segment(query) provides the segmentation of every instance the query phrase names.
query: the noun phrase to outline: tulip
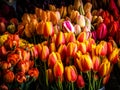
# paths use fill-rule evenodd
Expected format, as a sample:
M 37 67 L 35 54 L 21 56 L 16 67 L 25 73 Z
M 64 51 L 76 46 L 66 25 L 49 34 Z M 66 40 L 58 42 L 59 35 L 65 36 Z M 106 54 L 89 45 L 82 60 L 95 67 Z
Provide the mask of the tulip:
M 44 45 L 43 44 L 40 56 L 40 59 L 44 62 L 46 62 L 48 58 L 49 54 L 49 50 L 48 46 Z
M 77 87 L 82 88 L 86 87 L 85 86 L 85 82 L 84 79 L 82 75 L 78 75 L 77 77 L 76 84 L 77 82 Z
M 18 72 L 17 74 L 16 72 L 15 79 L 16 81 L 21 84 L 25 82 L 26 82 L 26 77 L 24 72 Z
M 103 77 L 109 74 L 110 72 L 110 63 L 106 57 L 100 65 L 98 72 L 101 78 L 102 77 Z
M 77 71 L 75 67 L 76 66 L 66 66 L 65 69 L 65 79 L 69 82 L 75 82 L 77 79 Z
M 48 61 L 48 67 L 49 67 L 53 68 L 57 61 L 61 60 L 60 54 L 57 52 L 53 52 L 49 54 Z
M 78 50 L 80 50 L 84 55 L 87 51 L 87 48 L 85 43 L 84 42 L 80 42 L 78 45 Z
M 110 74 L 106 75 L 103 79 L 103 83 L 102 81 L 103 85 L 106 85 L 108 82 L 110 78 Z
M 66 32 L 75 32 L 74 28 L 72 24 L 69 20 L 65 21 L 63 23 L 63 30 Z
M 45 37 L 53 36 L 54 32 L 54 30 L 52 22 L 48 22 L 50 21 L 46 22 L 45 23 L 44 32 L 43 33 Z
M 3 34 L 6 30 L 6 26 L 4 22 L 0 22 L 0 34 Z
M 53 52 L 57 51 L 56 50 L 56 47 L 54 42 L 50 43 L 49 49 L 51 54 L 52 51 Z
M 101 40 L 106 38 L 107 34 L 107 28 L 105 24 L 103 23 L 101 23 L 97 28 L 96 32 L 97 36 L 98 39 Z
M 48 80 L 50 83 L 53 82 L 54 78 L 52 69 L 47 69 L 46 74 L 47 72 Z
M 0 86 L 0 90 L 9 90 L 7 86 L 8 85 L 2 84 Z
M 76 36 L 80 34 L 81 30 L 81 28 L 77 23 L 75 26 L 74 24 L 75 34 Z
M 119 58 L 119 50 L 120 49 L 117 48 L 113 49 L 113 50 L 109 56 L 110 57 L 108 57 L 110 62 L 114 64 L 117 63 L 117 62 Z
M 97 56 L 93 56 L 92 58 L 93 66 L 93 70 L 94 72 L 98 72 L 100 64 L 100 58 Z
M 8 38 L 9 34 L 3 34 L 2 36 L 1 34 L 0 41 L 0 46 L 2 46 Z
M 71 22 L 76 23 L 77 22 L 77 18 L 75 17 L 77 17 L 81 14 L 77 11 L 75 10 L 69 10 L 72 12 L 68 12 L 70 15 Z M 70 7 L 73 8 L 73 6 Z
M 90 56 L 86 54 L 85 55 L 81 55 L 81 57 L 76 59 L 77 64 L 79 68 L 82 72 L 86 72 L 92 69 L 93 68 L 93 64 Z
M 75 34 L 71 32 L 70 32 L 66 34 L 65 37 L 66 43 L 73 42 L 75 42 L 76 38 L 75 39 Z
M 78 0 L 75 0 L 74 3 L 74 9 L 77 10 L 78 10 L 81 4 L 82 3 Z
M 77 45 L 76 43 L 70 42 L 69 44 L 68 42 L 67 49 L 67 56 L 71 57 L 75 57 L 74 56 L 77 51 L 78 50 Z
M 46 22 L 42 21 L 41 22 L 40 21 L 36 27 L 36 31 L 37 35 L 43 35 L 44 33 L 45 23 Z
M 19 55 L 17 54 L 9 54 L 7 58 L 7 61 L 10 63 L 12 63 L 10 64 L 14 66 L 19 62 L 20 58 L 19 60 Z
M 60 54 L 62 62 L 63 60 L 64 62 L 65 57 L 66 59 L 67 50 L 67 46 L 65 44 L 61 44 L 59 47 L 57 52 Z
M 85 26 L 88 30 L 86 31 L 91 31 L 91 22 L 86 16 L 85 19 Z
M 12 83 L 14 79 L 14 77 L 15 77 L 13 72 L 9 70 L 4 70 L 3 73 L 3 78 L 4 82 L 8 83 Z
M 53 70 L 54 77 L 56 78 L 56 80 L 60 79 L 61 82 L 62 80 L 63 75 L 64 71 L 64 68 L 62 62 L 58 62 L 54 65 Z
M 107 42 L 105 41 L 101 41 L 96 47 L 96 55 L 105 56 L 107 55 Z
M 96 41 L 97 40 L 97 36 L 96 31 L 92 31 L 92 38 Z
M 32 68 L 28 70 L 28 75 L 29 75 L 34 78 L 37 79 L 39 75 L 39 72 L 37 68 Z
M 79 15 L 77 18 L 77 24 L 80 25 L 80 26 L 82 29 L 85 25 L 85 19 L 83 15 Z
M 90 12 L 91 12 L 92 6 L 93 5 L 89 2 L 88 2 L 84 5 L 84 9 L 85 13 Z
M 57 36 L 56 39 L 56 46 L 59 46 L 61 44 L 65 44 L 65 37 L 64 33 L 60 31 Z
M 7 52 L 5 46 L 1 46 L 0 49 L 0 56 L 2 57 L 7 55 Z
M 79 42 L 83 42 L 83 41 L 87 40 L 87 33 L 86 32 L 82 32 L 78 35 L 77 39 Z
M 2 70 L 9 69 L 11 67 L 11 63 L 6 61 L 1 61 L 0 63 L 0 67 Z

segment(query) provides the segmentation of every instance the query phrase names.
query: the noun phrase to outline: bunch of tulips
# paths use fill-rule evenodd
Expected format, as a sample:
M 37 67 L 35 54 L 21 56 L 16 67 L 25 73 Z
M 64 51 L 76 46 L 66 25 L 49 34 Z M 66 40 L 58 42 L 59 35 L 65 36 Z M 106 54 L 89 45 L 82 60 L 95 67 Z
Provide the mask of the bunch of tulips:
M 66 6 L 62 6 L 61 8 L 57 8 L 53 5 L 49 5 L 49 10 L 46 11 L 36 7 L 35 10 L 35 14 L 31 14 L 25 13 L 22 18 L 22 22 L 18 22 L 16 18 L 11 19 L 12 24 L 9 25 L 3 35 L 0 36 L 0 90 L 10 90 L 8 89 L 15 90 L 31 90 L 33 83 L 37 83 L 36 89 L 47 90 L 79 90 L 77 89 L 84 90 L 97 90 L 104 86 L 109 80 L 111 72 L 114 66 L 114 64 L 118 63 L 120 51 L 117 44 L 116 45 L 115 39 L 118 38 L 117 31 L 119 27 L 119 19 L 116 20 L 109 12 L 102 10 L 96 10 L 92 11 L 92 4 L 89 2 L 84 5 L 81 0 L 75 0 L 74 5 Z

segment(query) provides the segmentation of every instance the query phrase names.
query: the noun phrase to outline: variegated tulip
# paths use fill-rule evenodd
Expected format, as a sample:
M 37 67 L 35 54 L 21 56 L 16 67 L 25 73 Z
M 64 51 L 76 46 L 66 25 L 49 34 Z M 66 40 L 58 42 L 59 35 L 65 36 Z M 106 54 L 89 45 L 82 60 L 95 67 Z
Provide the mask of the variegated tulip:
M 76 62 L 79 68 L 82 72 L 86 72 L 91 70 L 93 67 L 93 65 L 90 55 L 84 54 L 86 55 L 81 55 L 81 57 L 80 58 L 76 58 Z
M 59 46 L 61 44 L 65 44 L 65 37 L 64 33 L 60 31 L 56 37 L 56 46 Z
M 112 49 L 114 50 L 110 53 L 108 58 L 110 62 L 114 64 L 117 63 L 117 62 L 119 58 L 119 54 L 120 50 L 118 48 L 114 48 L 116 49 Z
M 78 50 L 80 50 L 84 55 L 87 51 L 87 48 L 85 43 L 84 42 L 80 42 L 78 45 Z
M 69 44 L 68 42 L 67 49 L 67 56 L 71 57 L 75 57 L 74 56 L 77 51 L 78 50 L 77 45 L 76 43 L 70 42 Z
M 86 87 L 85 86 L 85 82 L 84 79 L 82 75 L 78 75 L 77 77 L 76 84 L 77 82 L 77 87 L 82 88 Z
M 107 58 L 105 58 L 102 60 L 102 64 L 101 62 L 98 72 L 101 78 L 102 77 L 103 77 L 109 74 L 110 72 L 111 67 L 110 69 L 110 63 Z
M 87 40 L 87 33 L 83 31 L 84 32 L 82 32 L 78 35 L 77 39 L 79 42 L 83 42 L 83 41 Z
M 46 62 L 48 58 L 50 51 L 49 53 L 49 49 L 48 46 L 44 45 L 43 44 L 42 49 L 40 55 L 40 59 L 44 62 Z
M 53 70 L 54 76 L 57 81 L 58 81 L 59 78 L 62 82 L 64 70 L 63 63 L 62 62 L 58 62 L 54 65 Z
M 61 60 L 61 57 L 59 53 L 57 52 L 53 52 L 49 54 L 48 61 L 48 67 L 53 68 L 57 61 Z
M 44 32 L 43 33 L 45 37 L 53 36 L 54 32 L 54 30 L 52 22 L 48 21 L 46 22 L 45 23 Z
M 85 19 L 83 15 L 79 15 L 77 18 L 77 24 L 80 25 L 80 26 L 82 29 L 85 25 Z
M 105 41 L 100 41 L 100 42 L 96 47 L 96 55 L 105 56 L 107 55 L 107 42 Z
M 66 66 L 65 69 L 65 73 L 64 71 L 65 75 L 65 79 L 69 82 L 75 82 L 77 79 L 77 71 L 75 66 L 73 65 L 71 66 Z
M 65 33 L 65 37 L 66 43 L 67 44 L 70 42 L 75 42 L 76 41 L 75 34 L 71 32 L 67 32 L 69 33 Z
M 65 21 L 63 23 L 63 28 L 64 32 L 75 32 L 74 28 L 72 24 L 69 20 Z

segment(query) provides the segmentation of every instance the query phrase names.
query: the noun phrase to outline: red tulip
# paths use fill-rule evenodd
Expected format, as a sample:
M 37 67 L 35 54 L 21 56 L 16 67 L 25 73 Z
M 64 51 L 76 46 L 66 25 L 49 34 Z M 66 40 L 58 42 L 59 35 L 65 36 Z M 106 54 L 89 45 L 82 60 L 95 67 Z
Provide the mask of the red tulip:
M 87 40 L 87 33 L 86 32 L 82 32 L 78 35 L 77 39 L 79 42 L 83 42 L 83 41 Z
M 76 66 L 66 66 L 65 69 L 65 73 L 64 71 L 65 75 L 65 79 L 69 82 L 75 82 L 77 79 L 77 71 L 75 67 Z
M 80 88 L 84 88 L 85 86 L 85 82 L 83 76 L 79 75 L 77 77 L 77 81 L 76 82 L 78 87 Z
M 93 66 L 93 70 L 94 72 L 98 72 L 100 64 L 100 58 L 97 56 L 93 56 L 92 58 Z
M 108 30 L 107 32 L 107 28 L 105 24 L 103 23 L 101 23 L 97 28 L 96 32 L 97 36 L 98 39 L 101 40 L 106 38 Z
M 15 79 L 16 81 L 21 84 L 25 82 L 26 81 L 26 77 L 24 72 L 18 72 L 17 74 L 16 72 Z
M 103 78 L 103 83 L 102 81 L 103 85 L 106 85 L 108 82 L 110 78 L 110 74 L 109 74 Z
M 71 32 L 67 33 L 66 32 L 65 39 L 67 44 L 70 42 L 75 42 L 76 41 L 75 34 Z
M 11 63 L 6 61 L 1 61 L 0 63 L 0 67 L 2 70 L 9 69 L 11 67 Z
M 46 73 L 48 77 L 48 81 L 51 83 L 54 79 L 54 77 L 52 69 L 47 69 Z
M 39 75 L 39 72 L 37 68 L 32 68 L 28 70 L 28 75 L 29 75 L 34 78 L 37 79 Z
M 3 57 L 7 55 L 7 52 L 5 46 L 4 45 L 0 47 L 0 57 Z

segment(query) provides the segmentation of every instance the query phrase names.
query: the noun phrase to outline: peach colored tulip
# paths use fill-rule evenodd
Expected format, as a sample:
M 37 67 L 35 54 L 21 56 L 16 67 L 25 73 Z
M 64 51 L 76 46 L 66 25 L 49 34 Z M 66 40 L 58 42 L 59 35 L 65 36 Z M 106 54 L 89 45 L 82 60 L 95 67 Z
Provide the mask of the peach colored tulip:
M 65 75 L 65 79 L 69 82 L 75 82 L 77 79 L 77 71 L 75 66 L 73 65 L 71 66 L 66 66 L 65 69 L 65 73 L 64 71 Z

